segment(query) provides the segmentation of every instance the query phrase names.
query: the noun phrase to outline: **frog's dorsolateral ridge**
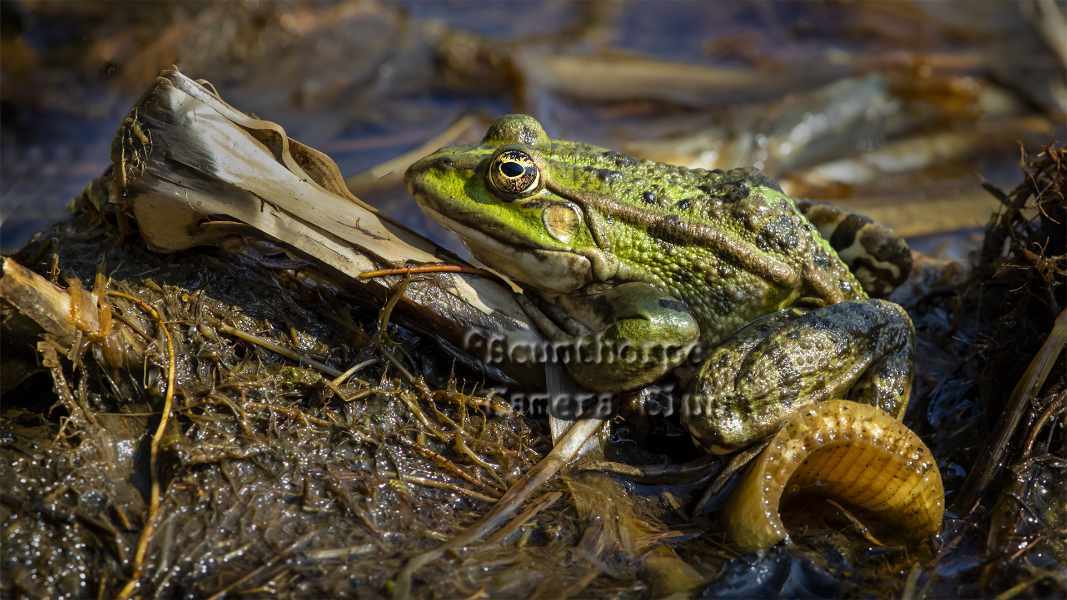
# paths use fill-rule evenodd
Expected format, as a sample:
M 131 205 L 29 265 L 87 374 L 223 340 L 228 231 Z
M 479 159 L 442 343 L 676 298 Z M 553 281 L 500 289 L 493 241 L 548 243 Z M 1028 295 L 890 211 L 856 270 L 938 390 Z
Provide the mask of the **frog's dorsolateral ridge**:
M 754 169 L 713 170 L 691 169 L 632 158 L 618 152 L 581 143 L 551 139 L 535 118 L 510 114 L 495 121 L 479 144 L 444 148 L 414 164 L 406 174 L 407 187 L 427 214 L 458 234 L 477 259 L 523 284 L 544 308 L 532 316 L 548 338 L 576 349 L 566 367 L 581 385 L 596 391 L 623 391 L 651 383 L 681 363 L 688 354 L 672 350 L 700 345 L 710 349 L 686 398 L 682 419 L 695 440 L 713 452 L 731 451 L 772 435 L 809 404 L 843 397 L 879 408 L 901 429 L 912 375 L 914 330 L 906 312 L 895 303 L 869 298 L 867 290 L 882 296 L 908 275 L 911 259 L 905 243 L 874 223 L 832 208 L 794 202 L 773 182 Z

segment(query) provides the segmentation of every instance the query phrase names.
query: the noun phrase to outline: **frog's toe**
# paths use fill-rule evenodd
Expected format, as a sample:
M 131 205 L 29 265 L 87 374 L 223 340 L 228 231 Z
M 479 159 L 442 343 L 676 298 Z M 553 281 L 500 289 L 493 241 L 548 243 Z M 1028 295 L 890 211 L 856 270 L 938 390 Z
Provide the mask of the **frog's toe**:
M 891 525 L 906 539 L 922 539 L 936 534 L 941 526 L 944 509 L 944 490 L 936 462 L 919 437 L 901 422 L 875 407 L 844 400 L 832 400 L 813 406 L 794 415 L 772 439 L 769 445 L 752 463 L 728 501 L 723 513 L 724 524 L 732 540 L 744 550 L 762 550 L 789 538 L 780 515 L 780 506 L 788 496 L 803 494 L 827 497 L 861 510 L 864 514 Z

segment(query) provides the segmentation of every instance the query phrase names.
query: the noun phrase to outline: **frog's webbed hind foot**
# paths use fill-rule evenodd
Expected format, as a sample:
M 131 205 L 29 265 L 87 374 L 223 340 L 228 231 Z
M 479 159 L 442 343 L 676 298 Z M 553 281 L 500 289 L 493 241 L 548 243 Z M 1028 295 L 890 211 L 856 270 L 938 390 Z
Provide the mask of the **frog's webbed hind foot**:
M 910 249 L 905 241 L 892 230 L 871 220 L 865 216 L 849 212 L 836 206 L 805 201 L 797 201 L 797 208 L 817 229 L 822 237 L 826 239 L 861 283 L 865 291 L 872 297 L 886 297 L 897 287 L 907 279 L 912 267 L 912 259 Z
M 914 330 L 908 315 L 899 305 L 879 299 L 839 303 L 804 313 L 796 309 L 778 311 L 753 322 L 714 349 L 704 363 L 686 403 L 683 418 L 693 437 L 711 451 L 726 451 L 771 435 L 785 418 L 803 406 L 831 398 L 847 398 L 876 406 L 893 416 L 902 414 L 907 402 L 912 372 Z

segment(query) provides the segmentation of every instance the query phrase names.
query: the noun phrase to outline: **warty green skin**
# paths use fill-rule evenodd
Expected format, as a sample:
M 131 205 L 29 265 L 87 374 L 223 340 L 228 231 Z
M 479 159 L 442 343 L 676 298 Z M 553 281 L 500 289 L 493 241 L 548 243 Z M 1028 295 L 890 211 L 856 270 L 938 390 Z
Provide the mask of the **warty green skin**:
M 592 338 L 613 343 L 682 345 L 698 341 L 713 350 L 694 386 L 693 415 L 685 417 L 698 441 L 715 450 L 739 446 L 770 433 L 787 412 L 830 393 L 844 395 L 855 386 L 874 404 L 896 395 L 895 411 L 904 404 L 911 370 L 911 323 L 899 306 L 868 299 L 862 287 L 823 236 L 776 185 L 755 170 L 707 171 L 644 161 L 588 144 L 550 139 L 536 120 L 523 114 L 498 118 L 480 144 L 444 148 L 412 165 L 405 177 L 410 192 L 429 215 L 455 231 L 482 262 L 516 279 L 556 306 L 539 324 L 554 339 Z M 627 390 L 653 381 L 680 361 L 659 359 L 634 365 L 620 361 L 567 364 L 579 383 L 596 390 Z M 493 157 L 506 150 L 517 150 L 532 159 L 541 184 L 528 193 L 507 194 L 492 186 L 487 174 L 501 165 Z M 790 324 L 807 311 L 783 312 L 794 306 L 815 307 L 813 314 L 844 301 L 854 308 Z M 784 315 L 762 333 L 758 343 L 751 343 L 751 330 L 766 315 Z M 815 353 L 828 360 L 774 360 L 797 352 Z M 890 355 L 894 373 L 875 378 L 866 371 L 881 369 Z M 804 391 L 808 398 L 782 398 L 782 389 Z M 878 386 L 857 385 L 874 378 Z M 835 319 L 842 325 L 831 335 Z M 737 367 L 759 363 L 759 369 Z M 879 318 L 863 318 L 864 310 Z

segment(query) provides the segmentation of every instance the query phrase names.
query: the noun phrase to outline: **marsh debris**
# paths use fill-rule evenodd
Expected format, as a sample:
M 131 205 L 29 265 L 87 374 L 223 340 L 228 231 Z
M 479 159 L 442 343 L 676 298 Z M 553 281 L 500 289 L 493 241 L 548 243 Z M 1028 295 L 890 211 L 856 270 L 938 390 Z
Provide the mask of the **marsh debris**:
M 115 329 L 132 332 L 138 344 L 123 342 L 131 360 L 114 363 L 101 342 L 85 331 L 74 344 L 59 344 L 55 338 L 12 340 L 5 328 L 5 367 L 18 351 L 41 367 L 4 393 L 3 481 L 20 482 L 3 493 L 5 585 L 9 591 L 46 596 L 116 594 L 129 579 L 151 489 L 149 437 L 158 425 L 165 396 L 175 396 L 171 424 L 159 437 L 160 499 L 157 524 L 148 544 L 137 596 L 212 595 L 225 591 L 284 590 L 325 593 L 364 588 L 380 593 L 407 553 L 436 542 L 457 524 L 471 521 L 546 450 L 545 439 L 519 414 L 499 414 L 484 393 L 449 380 L 450 363 L 418 352 L 419 336 L 392 323 L 378 331 L 378 310 L 367 305 L 341 303 L 298 286 L 291 271 L 267 268 L 241 255 L 202 251 L 163 256 L 146 251 L 138 241 L 119 245 L 101 229 L 80 219 L 40 237 L 14 257 L 47 274 L 54 256 L 65 281 L 92 281 L 101 267 L 108 289 L 125 295 L 109 299 Z M 167 384 L 168 356 L 159 326 L 131 297 L 159 311 L 177 349 L 173 386 Z M 258 342 L 227 334 L 237 328 L 309 359 L 293 360 Z M 396 558 L 361 562 L 358 557 L 370 552 Z M 340 371 L 363 367 L 338 379 L 322 365 Z M 17 316 L 5 306 L 5 326 Z

